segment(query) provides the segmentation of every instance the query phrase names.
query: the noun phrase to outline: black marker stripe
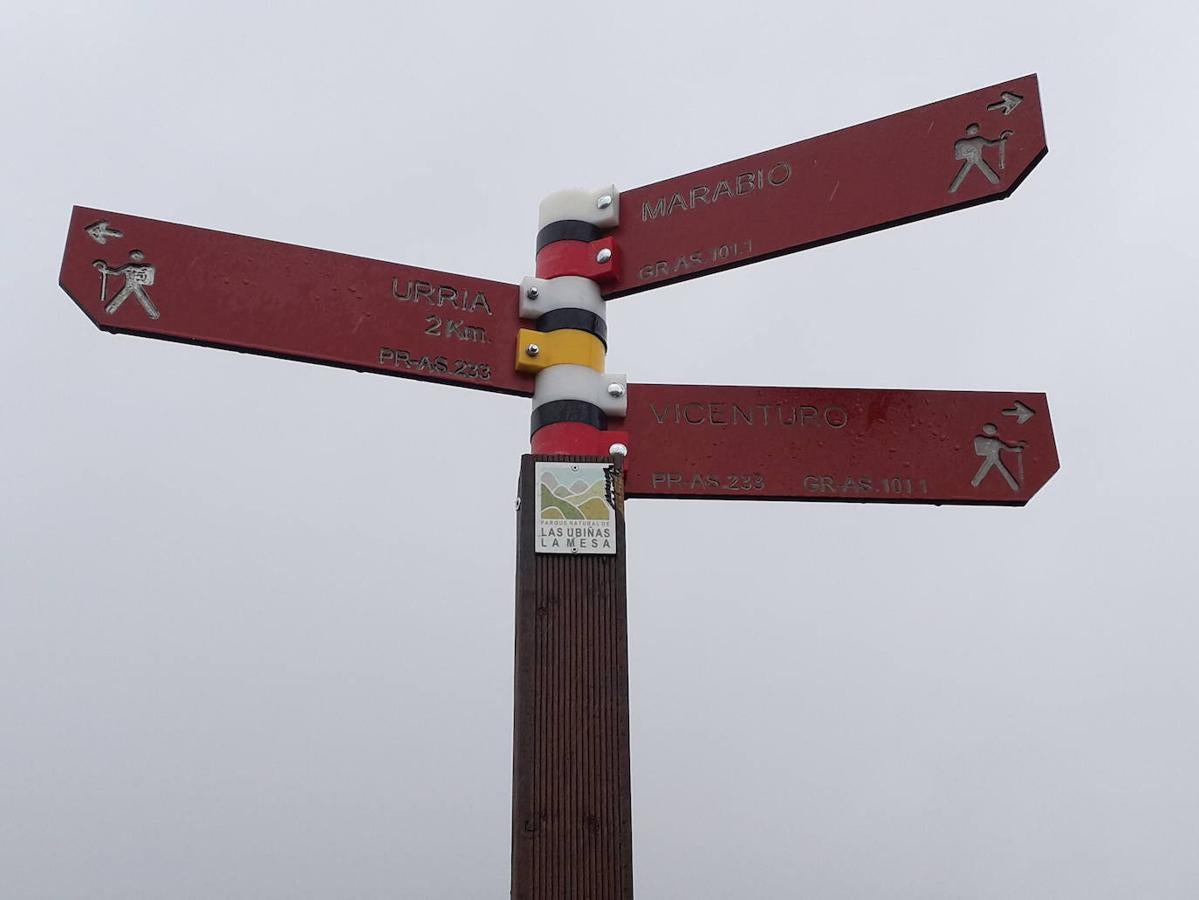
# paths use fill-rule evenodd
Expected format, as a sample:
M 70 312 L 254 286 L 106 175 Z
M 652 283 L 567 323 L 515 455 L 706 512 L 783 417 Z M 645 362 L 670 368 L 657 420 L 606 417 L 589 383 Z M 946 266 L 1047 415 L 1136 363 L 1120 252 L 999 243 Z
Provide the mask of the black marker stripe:
M 548 332 L 565 329 L 579 330 L 594 335 L 604 344 L 605 350 L 607 349 L 607 328 L 605 319 L 591 311 L 575 308 L 565 308 L 548 311 L 536 320 L 537 331 Z
M 590 425 L 600 431 L 607 431 L 607 418 L 599 407 L 585 401 L 566 399 L 547 402 L 535 408 L 531 416 L 531 434 L 535 434 L 539 429 L 548 425 L 566 422 L 576 422 Z
M 550 243 L 566 240 L 588 243 L 597 240 L 603 236 L 603 231 L 590 223 L 579 220 L 561 220 L 547 225 L 540 229 L 537 236 L 536 246 L 538 252 Z

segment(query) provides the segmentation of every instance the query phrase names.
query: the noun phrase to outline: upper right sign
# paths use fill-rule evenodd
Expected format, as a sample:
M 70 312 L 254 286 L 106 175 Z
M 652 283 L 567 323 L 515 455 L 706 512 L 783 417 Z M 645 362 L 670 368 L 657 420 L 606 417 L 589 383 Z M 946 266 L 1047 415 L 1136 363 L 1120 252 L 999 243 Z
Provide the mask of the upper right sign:
M 604 296 L 611 298 L 1009 196 L 1047 152 L 1037 77 L 1033 74 L 824 135 L 621 193 L 621 221 L 614 234 L 619 252 L 615 277 L 603 286 Z

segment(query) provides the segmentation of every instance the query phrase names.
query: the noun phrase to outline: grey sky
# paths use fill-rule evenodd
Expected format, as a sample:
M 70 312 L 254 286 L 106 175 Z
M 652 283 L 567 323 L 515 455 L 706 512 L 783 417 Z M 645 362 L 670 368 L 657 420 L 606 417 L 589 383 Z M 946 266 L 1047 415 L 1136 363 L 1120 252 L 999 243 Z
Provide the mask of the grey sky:
M 1047 391 L 1063 469 L 1025 509 L 638 501 L 628 506 L 634 863 L 639 898 L 1190 898 L 1199 894 L 1199 616 L 1196 612 L 1196 183 L 1195 11 L 1183 4 L 619 4 L 108 4 L 7 5 L 0 52 L 5 97 L 3 283 L 9 320 L 0 333 L 0 422 L 0 896 L 31 900 L 159 898 L 505 898 L 508 887 L 515 478 L 527 440 L 527 400 L 99 333 L 55 284 L 72 203 L 509 281 L 531 273 L 538 199 L 555 189 L 611 183 L 628 188 L 1037 71 L 1051 152 L 1011 199 L 612 302 L 609 369 L 639 381 Z

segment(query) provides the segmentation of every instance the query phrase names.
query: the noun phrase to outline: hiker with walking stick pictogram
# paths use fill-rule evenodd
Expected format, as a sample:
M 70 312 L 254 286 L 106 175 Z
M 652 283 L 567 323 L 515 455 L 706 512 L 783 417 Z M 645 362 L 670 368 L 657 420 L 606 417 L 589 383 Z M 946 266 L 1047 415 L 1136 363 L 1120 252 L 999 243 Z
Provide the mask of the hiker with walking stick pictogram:
M 1013 492 L 1018 491 L 1024 477 L 1023 468 L 1023 454 L 1026 444 L 1023 440 L 1011 445 L 997 436 L 997 427 L 992 423 L 987 423 L 982 426 L 982 434 L 976 436 L 973 443 L 975 454 L 983 459 L 979 469 L 971 481 L 972 486 L 977 489 L 991 469 L 996 469 L 1006 482 Z M 1019 478 L 1013 477 L 1000 456 L 1005 451 L 1016 454 Z
M 964 161 L 947 192 L 956 193 L 972 168 L 977 168 L 992 185 L 1000 183 L 1000 177 L 984 158 L 984 149 L 989 146 L 998 146 L 998 165 L 1000 170 L 1005 169 L 1006 140 L 1015 133 L 1010 130 L 1003 130 L 997 139 L 988 139 L 980 135 L 980 124 L 972 123 L 966 127 L 966 136 L 954 143 L 954 159 Z
M 145 288 L 154 284 L 155 274 L 154 266 L 144 263 L 144 254 L 139 249 L 130 252 L 130 263 L 111 269 L 104 260 L 96 260 L 92 265 L 101 272 L 101 303 L 107 302 L 105 313 L 113 315 L 130 296 L 134 296 L 150 318 L 156 321 L 160 316 L 159 311 L 150 298 Z M 124 286 L 111 301 L 107 301 L 107 278 L 111 275 L 122 275 L 125 280 Z

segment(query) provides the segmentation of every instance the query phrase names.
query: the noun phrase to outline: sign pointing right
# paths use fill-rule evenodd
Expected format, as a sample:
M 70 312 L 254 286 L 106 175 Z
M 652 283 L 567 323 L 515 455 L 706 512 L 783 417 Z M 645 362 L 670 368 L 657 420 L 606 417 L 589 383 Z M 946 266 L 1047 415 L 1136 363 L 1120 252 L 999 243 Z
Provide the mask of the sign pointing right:
M 611 298 L 1005 197 L 1013 191 L 1047 152 L 1037 78 L 1035 74 L 622 193 L 620 225 L 612 233 L 620 253 L 615 277 L 603 286 L 604 295 Z
M 630 452 L 626 465 L 626 497 L 823 500 L 873 502 L 1023 505 L 1057 472 L 1059 464 L 1045 394 L 1023 393 L 691 385 L 628 384 L 628 414 L 620 427 L 630 435 Z

